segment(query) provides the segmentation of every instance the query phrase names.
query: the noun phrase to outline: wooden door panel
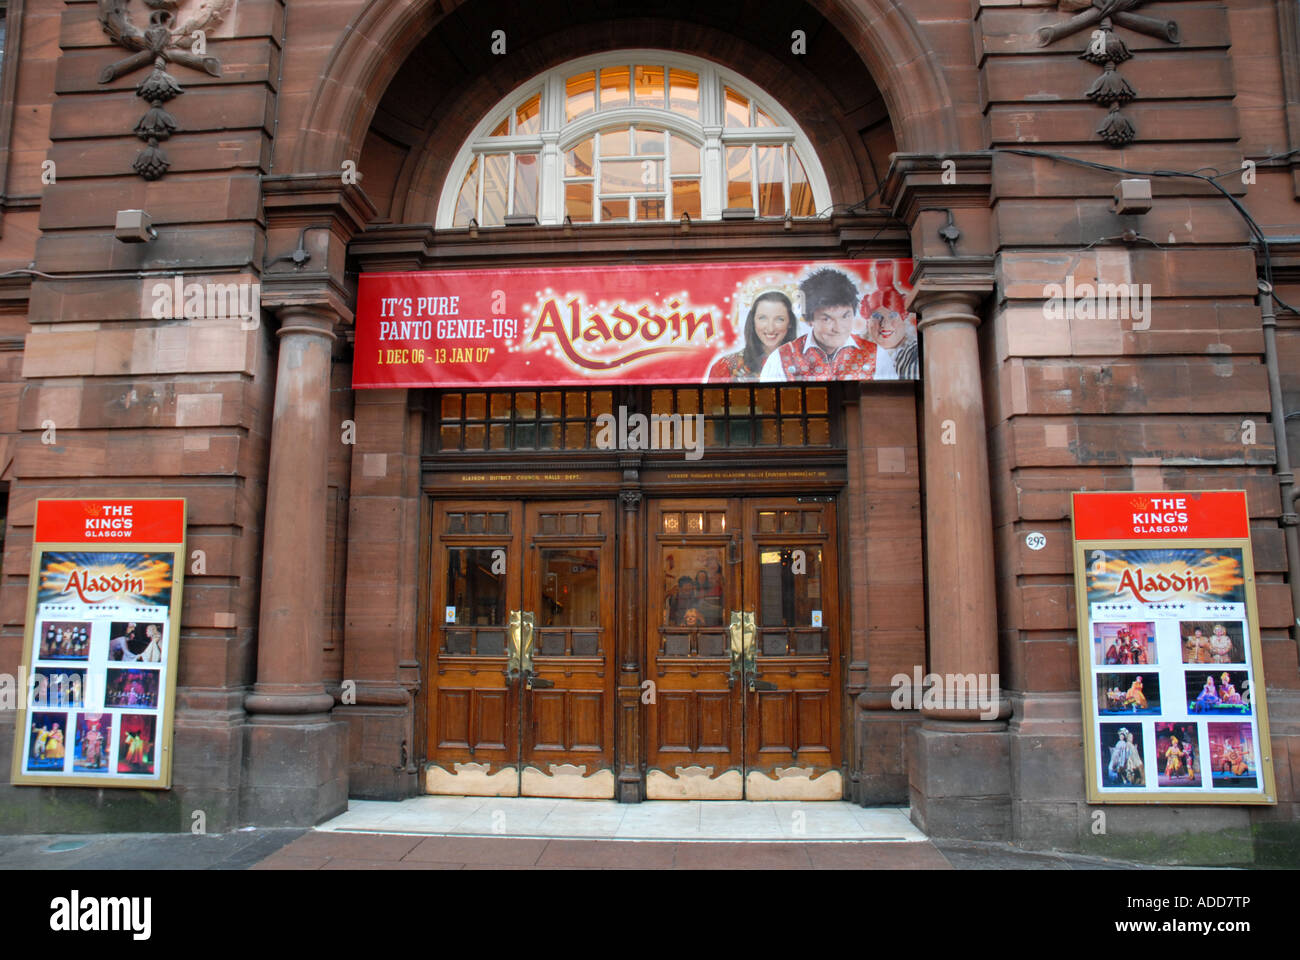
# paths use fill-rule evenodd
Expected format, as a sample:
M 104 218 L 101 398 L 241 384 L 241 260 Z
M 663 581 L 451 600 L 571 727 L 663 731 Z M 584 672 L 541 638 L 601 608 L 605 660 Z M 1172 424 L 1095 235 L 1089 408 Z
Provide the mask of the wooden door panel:
M 836 720 L 836 716 L 831 709 L 829 692 L 820 691 L 802 691 L 795 694 L 796 709 L 795 746 L 803 757 L 808 751 L 817 751 L 829 754 L 831 750 L 831 741 L 828 734 Z
M 694 696 L 689 691 L 677 692 L 664 691 L 657 694 L 654 715 L 656 721 L 654 742 L 657 754 L 672 754 L 685 755 L 693 750 L 691 733 Z
M 526 551 L 523 591 L 525 607 L 534 614 L 536 625 L 531 667 L 536 680 L 522 686 L 521 764 L 523 793 L 531 795 L 609 798 L 614 796 L 614 638 L 617 555 L 612 502 L 595 500 L 529 504 L 525 507 Z
M 529 703 L 532 714 L 531 749 L 534 755 L 547 752 L 562 753 L 566 751 L 568 746 L 565 731 L 565 709 L 566 693 L 562 691 L 544 690 L 532 692 Z
M 513 795 L 518 793 L 518 691 L 505 677 L 508 655 L 507 628 L 510 612 L 520 608 L 522 557 L 522 505 L 511 501 L 443 501 L 434 505 L 431 583 L 432 627 L 429 638 L 430 689 L 428 718 L 430 754 L 425 778 L 428 791 L 442 794 Z
M 701 691 L 694 694 L 695 735 L 692 746 L 696 752 L 731 755 L 733 748 L 733 707 L 735 699 L 730 690 L 712 692 Z
M 439 750 L 453 748 L 467 750 L 470 745 L 470 707 L 472 691 L 468 689 L 449 689 L 441 686 L 438 690 L 434 713 L 437 726 L 437 734 L 433 741 Z
M 793 693 L 786 691 L 774 692 L 762 692 L 757 695 L 757 729 L 755 733 L 757 740 L 757 752 L 760 756 L 778 754 L 779 760 L 788 760 L 795 748 L 793 698 Z M 762 762 L 768 763 L 773 762 L 764 758 Z
M 606 713 L 612 713 L 612 705 L 607 702 L 603 691 L 577 691 L 567 694 L 567 746 L 572 751 L 604 754 L 610 744 L 605 730 Z
M 655 701 L 647 707 L 647 795 L 651 797 L 740 799 L 742 787 L 743 742 L 741 689 L 733 679 L 728 628 L 731 615 L 741 609 L 740 552 L 734 539 L 741 516 L 739 502 L 724 500 L 652 500 L 646 513 L 649 528 L 645 619 L 647 677 L 655 683 Z
M 801 502 L 790 497 L 747 501 L 745 515 L 745 604 L 755 615 L 753 676 L 759 682 L 746 700 L 746 796 L 752 799 L 839 799 L 844 794 L 839 755 L 839 623 L 834 506 L 825 503 Z
M 485 749 L 505 751 L 510 740 L 509 731 L 511 724 L 509 691 L 505 689 L 492 691 L 479 690 L 472 691 L 473 696 L 472 715 L 474 722 L 475 741 L 471 744 L 477 753 Z

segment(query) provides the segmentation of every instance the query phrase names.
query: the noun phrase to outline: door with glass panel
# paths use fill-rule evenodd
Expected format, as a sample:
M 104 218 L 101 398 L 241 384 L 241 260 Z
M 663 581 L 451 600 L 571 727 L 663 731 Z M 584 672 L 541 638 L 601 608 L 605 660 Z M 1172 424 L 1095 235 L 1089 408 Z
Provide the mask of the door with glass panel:
M 457 795 L 613 797 L 613 608 L 615 563 L 612 504 L 604 501 L 571 501 L 539 503 L 466 501 L 435 504 L 432 576 L 433 627 L 430 642 L 427 791 Z
M 843 792 L 840 758 L 839 652 L 833 504 L 788 498 L 663 500 L 650 503 L 649 573 L 647 623 L 647 677 L 655 683 L 655 702 L 647 707 L 647 796 L 651 799 L 841 799 Z

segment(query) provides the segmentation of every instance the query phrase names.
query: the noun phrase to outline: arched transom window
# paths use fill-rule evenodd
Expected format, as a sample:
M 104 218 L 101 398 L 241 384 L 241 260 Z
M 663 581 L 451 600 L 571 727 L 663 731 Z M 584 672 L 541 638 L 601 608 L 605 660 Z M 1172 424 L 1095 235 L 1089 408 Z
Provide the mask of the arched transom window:
M 453 164 L 441 196 L 437 227 L 500 226 L 510 223 L 599 223 L 679 220 L 684 213 L 694 220 L 718 220 L 724 217 L 809 218 L 831 207 L 828 185 L 807 137 L 773 98 L 735 74 L 707 61 L 661 51 L 637 50 L 572 61 L 521 86 L 480 122 Z

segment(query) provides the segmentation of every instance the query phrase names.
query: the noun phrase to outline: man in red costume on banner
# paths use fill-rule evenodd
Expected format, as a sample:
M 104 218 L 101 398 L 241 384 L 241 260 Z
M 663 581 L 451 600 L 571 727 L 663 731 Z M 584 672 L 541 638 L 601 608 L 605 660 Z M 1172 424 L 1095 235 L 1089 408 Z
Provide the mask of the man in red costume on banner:
M 852 280 L 842 271 L 832 268 L 825 268 L 812 272 L 800 285 L 804 303 L 805 320 L 812 330 L 783 345 L 768 357 L 761 371 L 760 380 L 768 382 L 845 380 L 871 380 L 875 377 L 877 345 L 852 333 L 860 297 Z

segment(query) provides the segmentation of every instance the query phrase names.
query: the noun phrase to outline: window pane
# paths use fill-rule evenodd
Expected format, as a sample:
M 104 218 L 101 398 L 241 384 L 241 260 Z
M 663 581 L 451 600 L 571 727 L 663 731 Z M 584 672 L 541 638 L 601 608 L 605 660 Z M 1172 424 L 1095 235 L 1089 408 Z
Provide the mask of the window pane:
M 665 216 L 665 201 L 661 198 L 656 199 L 640 199 L 636 201 L 636 220 L 641 221 L 663 220 Z
M 759 590 L 759 625 L 766 627 L 807 627 L 812 625 L 812 613 L 822 609 L 821 585 L 822 577 L 820 548 L 813 543 L 798 551 L 789 547 L 769 547 L 760 551 Z M 797 552 L 800 556 L 801 564 L 795 560 Z
M 593 185 L 589 183 L 568 183 L 565 188 L 565 196 L 566 214 L 574 223 L 591 221 L 593 205 Z
M 665 152 L 664 148 L 665 134 L 662 130 L 647 130 L 637 129 L 635 133 L 636 152 L 637 156 L 663 156 Z
M 600 157 L 619 156 L 626 156 L 631 154 L 630 129 L 622 129 L 600 130 Z
M 635 101 L 637 106 L 652 106 L 658 108 L 663 108 L 665 102 L 664 97 L 664 72 L 662 67 L 636 66 L 635 71 Z
M 698 146 L 678 136 L 672 136 L 670 140 L 671 160 L 671 167 L 673 175 L 691 173 L 696 174 L 700 173 L 700 150 Z
M 747 98 L 728 87 L 725 91 L 725 125 L 729 127 L 749 127 L 749 102 Z
M 447 577 L 446 606 L 455 611 L 449 618 L 444 612 L 445 622 L 461 625 L 505 626 L 506 574 L 493 572 L 498 549 L 483 547 L 454 547 L 447 550 Z
M 803 166 L 794 148 L 790 147 L 791 162 L 790 177 L 791 190 L 790 209 L 792 216 L 799 217 L 810 217 L 816 215 L 815 203 L 810 186 Z
M 669 70 L 670 96 L 670 108 L 673 112 L 685 115 L 693 119 L 698 119 L 699 113 L 699 99 L 698 78 L 696 74 L 692 72 L 677 70 Z
M 592 175 L 592 163 L 594 144 L 591 138 L 576 145 L 566 153 L 566 165 L 565 170 L 566 176 L 579 176 L 586 177 Z
M 453 226 L 467 226 L 470 219 L 477 217 L 478 169 L 478 157 L 472 160 L 463 182 L 457 201 L 453 222 Z
M 594 71 L 589 71 L 569 78 L 566 82 L 566 116 L 569 121 L 595 111 L 594 87 L 595 81 Z
M 661 192 L 663 188 L 663 161 L 647 159 L 624 161 L 604 161 L 601 166 L 601 194 L 624 193 L 638 193 Z
M 539 159 L 537 154 L 517 154 L 515 160 L 515 174 L 514 213 L 536 215 L 538 208 L 538 195 Z
M 489 135 L 493 137 L 498 136 L 504 136 L 508 134 L 509 117 L 507 116 L 501 120 L 499 124 L 493 129 Z
M 726 583 L 727 566 L 723 547 L 674 547 L 663 549 L 664 605 L 662 621 L 665 626 L 714 627 L 723 625 L 723 601 L 727 594 Z
M 773 127 L 778 126 L 770 116 L 760 109 L 755 106 L 755 126 L 760 127 Z
M 727 208 L 745 208 L 752 207 L 753 201 L 751 190 L 751 147 L 730 147 L 726 149 L 727 161 Z
M 617 199 L 615 200 L 601 200 L 601 222 L 621 222 L 629 220 L 629 200 Z
M 507 180 L 509 169 L 509 154 L 483 156 L 483 165 L 484 187 L 483 194 L 483 216 L 480 225 L 502 225 L 506 214 L 507 200 Z
M 520 135 L 540 132 L 540 95 L 534 95 L 516 110 L 516 120 L 515 133 Z
M 701 219 L 701 207 L 700 180 L 673 180 L 673 216 L 679 219 L 683 213 L 689 214 L 692 220 Z
M 593 549 L 542 549 L 539 563 L 541 606 L 540 614 L 541 626 L 593 626 L 597 624 L 600 601 L 599 551 Z
M 758 215 L 772 217 L 783 216 L 785 212 L 784 193 L 784 146 L 765 146 L 757 148 L 758 199 L 759 197 Z
M 604 110 L 630 106 L 629 83 L 629 67 L 612 67 L 600 69 L 600 109 Z

